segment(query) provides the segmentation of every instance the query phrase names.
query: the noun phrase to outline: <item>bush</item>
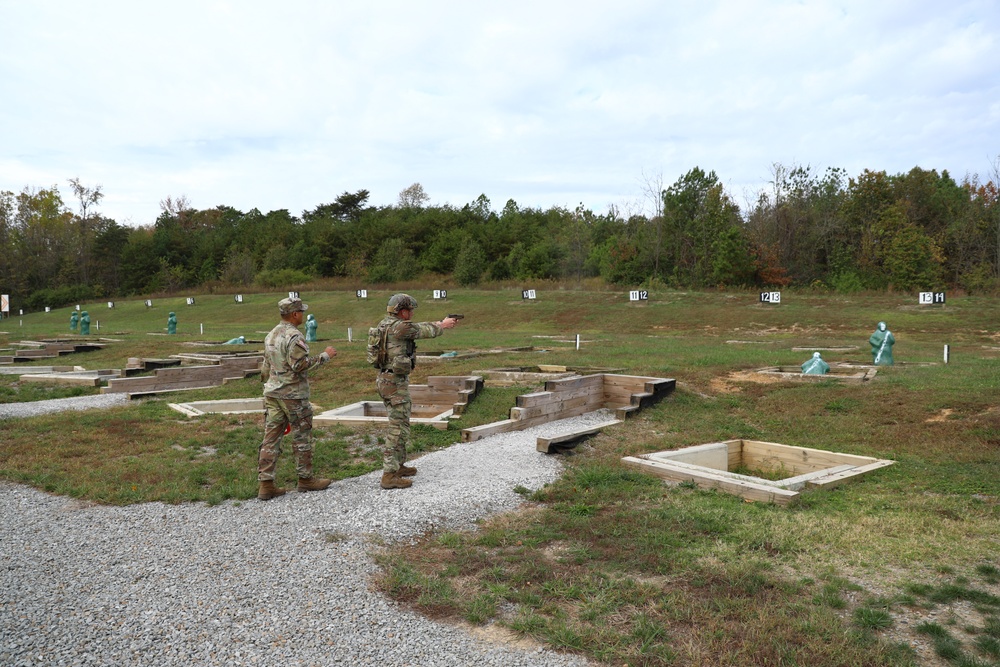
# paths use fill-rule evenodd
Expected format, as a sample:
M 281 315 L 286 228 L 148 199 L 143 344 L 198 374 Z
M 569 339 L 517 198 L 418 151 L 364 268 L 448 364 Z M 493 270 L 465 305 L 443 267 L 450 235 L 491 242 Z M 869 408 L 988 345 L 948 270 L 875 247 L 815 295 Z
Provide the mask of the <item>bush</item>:
M 827 282 L 832 289 L 839 293 L 849 294 L 861 291 L 864 287 L 862 281 L 856 272 L 849 270 L 843 270 L 829 277 Z
M 459 285 L 466 287 L 478 284 L 486 268 L 487 258 L 478 243 L 473 241 L 466 244 L 459 253 L 455 262 L 454 277 Z
M 97 295 L 93 287 L 86 285 L 73 285 L 54 288 L 47 288 L 35 291 L 25 300 L 25 307 L 29 310 L 43 310 L 46 306 L 54 308 L 68 305 L 72 305 L 95 298 Z
M 967 294 L 980 293 L 997 293 L 1000 289 L 1000 280 L 995 275 L 992 267 L 988 264 L 980 264 L 973 269 L 964 273 L 959 276 L 958 281 Z
M 417 266 L 414 259 L 414 252 L 406 246 L 401 238 L 391 238 L 383 242 L 372 261 L 372 265 L 368 268 L 368 279 L 374 283 L 385 283 L 412 279 L 416 274 Z
M 306 283 L 312 280 L 312 276 L 302 271 L 294 269 L 279 269 L 277 270 L 268 270 L 259 272 L 254 280 L 260 287 L 277 288 Z

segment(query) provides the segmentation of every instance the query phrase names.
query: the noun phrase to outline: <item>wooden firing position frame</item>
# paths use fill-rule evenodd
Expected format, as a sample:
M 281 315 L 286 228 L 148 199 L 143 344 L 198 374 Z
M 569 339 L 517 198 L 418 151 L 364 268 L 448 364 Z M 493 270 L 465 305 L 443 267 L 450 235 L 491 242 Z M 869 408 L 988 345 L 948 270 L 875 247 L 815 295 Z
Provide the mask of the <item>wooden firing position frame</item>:
M 432 376 L 427 379 L 427 384 L 409 386 L 412 401 L 411 424 L 426 424 L 442 430 L 447 429 L 449 419 L 464 412 L 469 403 L 483 387 L 483 379 L 477 376 Z M 363 401 L 325 411 L 313 405 L 317 411 L 313 418 L 313 426 L 325 426 L 340 424 L 388 423 L 387 413 L 382 401 Z M 264 412 L 264 402 L 262 397 L 210 400 L 168 404 L 169 407 L 189 417 L 197 417 L 207 414 L 247 414 Z
M 462 441 L 471 442 L 498 433 L 525 429 L 603 409 L 612 409 L 616 418 L 575 432 L 537 438 L 537 450 L 549 453 L 553 445 L 566 443 L 618 423 L 643 408 L 654 404 L 672 392 L 676 384 L 674 379 L 610 374 L 603 373 L 551 380 L 545 383 L 545 391 L 525 394 L 517 397 L 515 407 L 511 408 L 509 419 L 462 430 Z
M 54 341 L 23 341 L 11 344 L 20 349 L 13 350 L 11 355 L 0 355 L 0 363 L 10 364 L 33 361 L 39 359 L 55 358 L 78 352 L 84 352 L 102 349 L 106 347 L 106 343 L 85 341 L 86 340 L 68 342 L 61 340 Z
M 127 393 L 130 398 L 172 392 L 199 389 L 220 386 L 228 382 L 259 374 L 262 355 L 258 352 L 256 355 L 244 356 L 218 357 L 215 362 L 200 366 L 183 366 L 168 368 L 157 368 L 153 376 L 118 378 L 109 380 L 107 386 L 102 388 L 101 393 Z
M 461 415 L 470 402 L 483 388 L 483 379 L 479 376 L 429 376 L 425 384 L 408 385 L 411 399 L 411 424 L 425 424 L 441 430 L 446 430 L 450 419 L 456 415 Z M 363 401 L 318 413 L 313 418 L 314 425 L 320 426 L 340 424 L 388 423 L 387 411 L 382 401 Z
M 825 374 L 807 374 L 802 372 L 801 366 L 776 366 L 757 369 L 755 373 L 763 375 L 776 376 L 793 381 L 808 382 L 819 382 L 831 380 L 846 383 L 863 383 L 871 380 L 878 374 L 878 369 L 870 365 L 850 365 L 842 363 L 831 363 L 829 371 Z
M 699 488 L 720 490 L 754 501 L 772 502 L 784 506 L 796 503 L 802 491 L 817 488 L 831 488 L 881 468 L 892 465 L 895 461 L 767 442 L 747 440 L 730 440 L 680 449 L 622 458 L 626 466 L 675 482 L 694 482 Z M 787 470 L 793 476 L 775 481 L 729 472 L 741 466 L 753 470 Z

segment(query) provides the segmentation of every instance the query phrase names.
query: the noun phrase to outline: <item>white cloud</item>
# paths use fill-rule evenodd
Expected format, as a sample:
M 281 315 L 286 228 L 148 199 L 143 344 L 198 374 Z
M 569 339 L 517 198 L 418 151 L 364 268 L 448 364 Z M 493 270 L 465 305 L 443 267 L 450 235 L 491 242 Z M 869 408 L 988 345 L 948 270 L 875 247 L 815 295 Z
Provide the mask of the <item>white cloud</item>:
M 510 2 L 498 4 L 435 2 L 233 2 L 181 0 L 159 6 L 113 0 L 92 2 L 0 0 L 0 190 L 63 183 L 72 176 L 104 187 L 103 213 L 138 224 L 152 222 L 164 197 L 186 195 L 197 208 L 226 204 L 243 210 L 287 208 L 296 214 L 351 190 L 369 189 L 374 203 L 392 204 L 401 189 L 420 181 L 435 203 L 465 204 L 485 192 L 499 209 L 509 197 L 526 206 L 594 206 L 641 198 L 641 175 L 660 172 L 668 185 L 695 166 L 714 170 L 738 199 L 746 189 L 763 188 L 774 162 L 900 172 L 917 165 L 962 174 L 987 171 L 1000 134 L 1000 77 L 995 72 L 1000 9 L 987 0 L 940 3 L 836 1 L 596 2 Z

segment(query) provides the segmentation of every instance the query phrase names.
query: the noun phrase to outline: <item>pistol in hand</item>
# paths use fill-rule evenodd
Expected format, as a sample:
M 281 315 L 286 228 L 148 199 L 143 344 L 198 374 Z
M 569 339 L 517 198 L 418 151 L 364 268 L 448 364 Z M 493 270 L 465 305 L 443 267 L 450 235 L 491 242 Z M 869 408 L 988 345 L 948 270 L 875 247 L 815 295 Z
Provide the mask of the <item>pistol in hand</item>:
M 446 318 L 451 318 L 457 320 L 464 319 L 465 316 L 462 314 L 450 314 L 446 316 L 448 317 Z

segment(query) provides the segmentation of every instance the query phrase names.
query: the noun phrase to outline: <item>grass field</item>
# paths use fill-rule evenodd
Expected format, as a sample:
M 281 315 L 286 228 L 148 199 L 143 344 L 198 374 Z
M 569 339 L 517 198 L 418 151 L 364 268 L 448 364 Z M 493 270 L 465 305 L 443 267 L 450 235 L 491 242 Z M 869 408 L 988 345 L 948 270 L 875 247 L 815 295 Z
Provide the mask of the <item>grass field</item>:
M 413 383 L 432 375 L 466 374 L 489 367 L 564 364 L 622 368 L 625 373 L 676 378 L 679 389 L 665 401 L 565 454 L 566 472 L 560 481 L 538 491 L 519 489 L 529 501 L 522 511 L 487 521 L 475 533 L 434 533 L 415 545 L 381 548 L 381 590 L 424 613 L 578 652 L 611 665 L 1000 665 L 1000 299 L 949 296 L 946 306 L 918 306 L 916 295 L 783 293 L 781 304 L 759 304 L 757 293 L 661 292 L 640 303 L 629 303 L 626 292 L 538 288 L 536 301 L 522 301 L 520 290 L 450 290 L 448 303 L 432 302 L 429 289 L 409 288 L 421 303 L 415 318 L 436 320 L 453 311 L 467 315 L 457 329 L 420 345 L 421 354 L 533 345 L 546 351 L 501 354 L 417 366 Z M 262 432 L 260 416 L 212 416 L 189 421 L 165 406 L 168 401 L 259 396 L 260 381 L 249 379 L 218 388 L 173 395 L 103 412 L 59 414 L 1 422 L 0 476 L 54 493 L 105 503 L 245 500 L 255 495 L 255 452 Z M 734 438 L 753 439 L 893 459 L 897 464 L 835 490 L 808 493 L 797 507 L 778 508 L 684 485 L 670 486 L 622 467 L 620 457 Z M 104 350 L 69 355 L 58 362 L 94 369 L 123 367 L 129 357 L 164 357 L 178 352 L 233 349 L 185 346 L 196 341 L 221 342 L 240 335 L 259 342 L 276 321 L 277 294 L 250 294 L 238 305 L 231 294 L 196 295 L 193 307 L 178 298 L 82 305 L 92 315 L 91 337 L 113 339 Z M 301 293 L 318 319 L 320 340 L 339 349 L 339 357 L 312 377 L 313 402 L 324 409 L 376 397 L 362 348 L 367 329 L 381 317 L 390 291 L 370 291 L 366 301 L 346 289 Z M 883 319 L 896 336 L 895 365 L 864 385 L 753 381 L 746 371 L 773 365 L 799 365 L 812 355 L 792 348 L 851 347 L 822 355 L 828 361 L 870 362 L 867 338 Z M 317 471 L 326 476 L 348 477 L 379 468 L 378 429 L 317 429 Z M 459 429 L 504 418 L 520 389 L 488 388 L 447 432 L 415 427 L 416 449 L 426 451 L 457 442 Z M 69 308 L 2 320 L 0 348 L 21 340 L 69 336 Z M 71 393 L 21 383 L 0 374 L 0 402 L 35 400 Z M 164 336 L 168 311 L 177 312 L 178 335 Z M 295 471 L 283 456 L 278 481 L 289 483 Z

